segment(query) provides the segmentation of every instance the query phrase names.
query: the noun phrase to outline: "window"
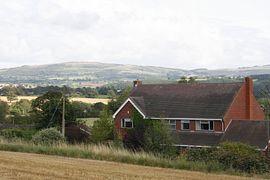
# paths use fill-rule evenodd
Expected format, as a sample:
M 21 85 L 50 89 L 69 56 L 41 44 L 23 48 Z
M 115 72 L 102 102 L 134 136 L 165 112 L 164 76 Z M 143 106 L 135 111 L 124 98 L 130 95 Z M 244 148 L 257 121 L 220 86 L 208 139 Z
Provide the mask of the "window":
M 209 130 L 207 131 L 212 130 L 213 130 L 213 121 L 199 121 L 199 126 L 198 130 Z
M 184 130 L 189 130 L 190 128 L 190 121 L 188 120 L 181 120 L 181 129 Z
M 166 121 L 168 126 L 171 130 L 176 130 L 176 120 L 168 120 Z
M 124 118 L 123 120 L 122 118 L 121 127 L 124 128 L 133 128 L 133 121 L 129 118 Z

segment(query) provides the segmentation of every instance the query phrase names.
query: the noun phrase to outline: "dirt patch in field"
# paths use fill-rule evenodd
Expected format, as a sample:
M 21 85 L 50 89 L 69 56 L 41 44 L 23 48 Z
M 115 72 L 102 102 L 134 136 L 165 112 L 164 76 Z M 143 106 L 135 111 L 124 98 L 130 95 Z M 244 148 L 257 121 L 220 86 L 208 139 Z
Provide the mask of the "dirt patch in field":
M 149 167 L 110 162 L 102 161 L 69 158 L 54 156 L 42 155 L 26 153 L 8 152 L 0 151 L 0 179 L 71 179 L 116 179 L 118 180 L 125 179 L 178 179 L 193 180 L 197 179 L 218 180 L 225 179 L 231 180 L 246 179 L 248 178 L 234 176 L 210 174 L 188 171 Z

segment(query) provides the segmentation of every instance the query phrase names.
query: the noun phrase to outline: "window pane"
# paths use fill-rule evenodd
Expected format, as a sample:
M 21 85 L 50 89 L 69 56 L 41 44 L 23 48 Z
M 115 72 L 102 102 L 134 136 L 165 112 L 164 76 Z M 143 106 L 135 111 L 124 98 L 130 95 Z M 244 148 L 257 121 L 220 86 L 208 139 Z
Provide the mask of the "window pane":
M 122 119 L 122 128 L 133 128 L 133 121 L 129 118 L 126 118 Z
M 210 130 L 213 130 L 213 121 L 210 121 Z
M 130 121 L 126 121 L 125 126 L 127 128 L 132 128 L 132 126 L 133 126 L 131 121 L 129 122 Z
M 204 130 L 209 130 L 209 124 L 202 123 L 201 125 L 201 129 Z
M 189 128 L 190 124 L 190 121 L 186 120 L 182 120 L 181 123 L 183 131 L 184 130 L 189 130 L 190 126 Z
M 189 129 L 189 123 L 183 123 L 182 125 L 182 129 L 186 130 Z

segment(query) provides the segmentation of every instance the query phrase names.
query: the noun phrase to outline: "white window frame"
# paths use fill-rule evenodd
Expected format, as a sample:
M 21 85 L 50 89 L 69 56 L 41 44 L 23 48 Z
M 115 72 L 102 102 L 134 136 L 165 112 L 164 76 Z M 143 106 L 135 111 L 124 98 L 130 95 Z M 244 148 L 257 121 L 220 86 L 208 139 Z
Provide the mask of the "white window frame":
M 206 131 L 214 131 L 214 121 L 212 121 L 213 125 L 212 130 L 211 127 L 210 123 L 211 125 L 211 120 L 208 120 L 204 121 L 199 121 L 199 130 Z M 204 129 L 200 128 L 203 127 L 201 125 L 204 124 L 208 124 L 208 129 Z
M 176 120 L 166 120 L 166 123 L 170 130 L 176 130 Z M 174 128 L 171 127 L 174 126 Z M 172 124 L 172 122 L 173 122 L 173 123 Z
M 130 118 L 125 118 L 121 119 L 121 128 L 125 128 L 129 129 L 133 128 L 133 120 Z M 126 122 L 131 122 L 132 123 L 132 127 L 126 127 Z
M 181 130 L 190 130 L 190 120 L 181 120 Z M 184 124 L 187 123 L 189 124 L 189 128 L 188 129 L 184 129 L 183 123 Z

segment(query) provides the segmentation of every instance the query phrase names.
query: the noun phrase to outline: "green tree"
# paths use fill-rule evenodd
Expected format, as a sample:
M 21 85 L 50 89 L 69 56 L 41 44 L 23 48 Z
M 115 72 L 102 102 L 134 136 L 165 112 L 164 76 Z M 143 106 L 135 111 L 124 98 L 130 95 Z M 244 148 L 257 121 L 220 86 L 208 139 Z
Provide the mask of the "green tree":
M 35 122 L 38 128 L 57 127 L 61 127 L 63 109 L 62 111 L 63 98 L 63 94 L 60 92 L 47 92 L 47 93 L 41 96 L 40 96 L 32 102 L 32 114 L 35 119 Z M 66 106 L 65 113 L 65 119 L 66 123 L 76 121 L 76 117 L 74 116 L 74 112 L 71 105 L 69 100 L 67 98 L 65 101 L 65 108 Z
M 9 108 L 8 104 L 6 102 L 0 101 L 0 122 L 3 122 L 1 123 L 5 122 L 7 114 L 8 114 Z
M 128 88 L 127 88 L 120 93 L 120 95 L 119 95 L 115 98 L 112 99 L 108 104 L 108 111 L 112 114 L 125 102 L 129 95 L 132 89 L 130 87 Z
M 11 103 L 13 101 L 17 100 L 17 92 L 15 91 L 17 91 L 16 87 L 10 86 L 8 86 L 4 88 L 4 94 L 7 98 L 7 100 Z
M 266 119 L 269 120 L 270 118 L 270 86 L 266 86 L 260 90 L 260 93 L 262 97 L 259 101 L 262 106 L 263 110 L 264 110 Z
M 114 129 L 113 122 L 111 114 L 107 113 L 109 112 L 105 110 L 101 112 L 100 116 L 100 120 L 95 121 L 92 128 L 92 141 L 96 143 L 98 143 L 104 141 L 113 140 L 114 136 L 113 131 L 114 133 Z
M 14 115 L 24 116 L 28 116 L 31 110 L 31 101 L 24 99 L 21 100 L 17 102 L 12 103 L 10 107 L 10 113 Z
M 178 82 L 179 84 L 182 83 L 187 83 L 188 81 L 186 77 L 184 76 L 182 76 Z
M 163 120 L 159 120 L 155 121 L 152 120 L 151 126 L 149 126 L 146 130 L 144 135 L 145 139 L 144 148 L 146 151 L 155 153 L 156 154 L 161 154 L 161 155 L 170 157 L 176 155 L 176 149 L 173 145 L 173 141 L 170 132 L 169 134 L 170 131 L 168 127 Z
M 196 78 L 194 77 L 189 77 L 188 82 L 189 83 L 195 83 L 196 82 Z

